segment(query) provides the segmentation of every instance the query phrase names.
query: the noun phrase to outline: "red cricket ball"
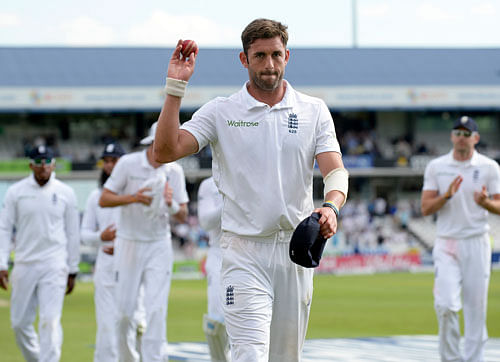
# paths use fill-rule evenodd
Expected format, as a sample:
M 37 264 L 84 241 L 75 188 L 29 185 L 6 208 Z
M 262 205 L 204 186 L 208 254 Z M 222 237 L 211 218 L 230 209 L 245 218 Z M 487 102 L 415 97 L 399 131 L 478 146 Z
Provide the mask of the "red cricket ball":
M 198 52 L 198 47 L 195 41 L 193 40 L 184 40 L 182 43 L 181 52 L 183 56 L 187 58 L 188 57 L 193 53 L 195 53 L 195 56 Z

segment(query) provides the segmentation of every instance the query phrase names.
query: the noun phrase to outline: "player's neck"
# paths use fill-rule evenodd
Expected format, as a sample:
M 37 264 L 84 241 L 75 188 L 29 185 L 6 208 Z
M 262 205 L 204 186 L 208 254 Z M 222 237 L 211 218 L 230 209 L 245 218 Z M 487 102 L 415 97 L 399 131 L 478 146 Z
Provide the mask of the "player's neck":
M 270 106 L 271 107 L 280 102 L 283 98 L 286 92 L 286 82 L 281 81 L 279 86 L 275 89 L 271 91 L 264 90 L 258 87 L 251 81 L 247 83 L 247 89 L 250 95 L 257 100 Z
M 472 149 L 468 150 L 462 149 L 454 149 L 453 154 L 453 158 L 458 161 L 462 161 L 461 162 L 470 160 L 472 158 L 474 151 L 473 147 Z

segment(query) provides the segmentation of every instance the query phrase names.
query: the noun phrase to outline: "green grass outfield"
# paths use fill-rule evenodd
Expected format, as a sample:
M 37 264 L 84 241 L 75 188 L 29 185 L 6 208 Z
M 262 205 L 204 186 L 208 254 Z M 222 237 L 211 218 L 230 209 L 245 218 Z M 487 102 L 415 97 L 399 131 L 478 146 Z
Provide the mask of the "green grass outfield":
M 347 276 L 319 275 L 315 276 L 315 288 L 307 338 L 325 338 L 433 334 L 437 334 L 437 325 L 434 314 L 432 293 L 433 277 L 431 273 L 393 273 L 387 274 Z M 93 285 L 89 283 L 78 283 L 72 295 L 65 299 L 63 315 L 64 341 L 61 361 L 87 362 L 92 360 L 95 331 L 93 296 Z M 204 337 L 201 327 L 201 320 L 206 308 L 206 280 L 173 280 L 170 298 L 168 320 L 168 338 L 170 342 L 187 341 L 203 341 Z M 0 295 L 0 342 L 1 360 L 7 362 L 22 361 L 22 357 L 16 346 L 9 320 L 8 294 L 1 290 Z M 491 337 L 500 337 L 500 271 L 494 271 L 491 278 L 488 307 L 488 329 Z

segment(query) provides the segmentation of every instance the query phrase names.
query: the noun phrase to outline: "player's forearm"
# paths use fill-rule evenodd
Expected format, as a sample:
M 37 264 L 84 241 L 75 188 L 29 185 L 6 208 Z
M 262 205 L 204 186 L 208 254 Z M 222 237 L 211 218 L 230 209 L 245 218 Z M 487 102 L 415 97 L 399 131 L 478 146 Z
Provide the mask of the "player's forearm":
M 329 192 L 328 192 L 325 197 L 325 201 L 329 201 L 333 203 L 339 210 L 339 212 L 342 204 L 343 206 L 345 199 L 345 195 L 341 192 L 337 190 L 333 190 Z
M 481 206 L 491 213 L 498 214 L 500 215 L 500 199 L 486 199 L 482 205 Z
M 421 201 L 421 211 L 423 216 L 427 216 L 435 213 L 441 209 L 446 203 L 449 199 L 444 193 L 443 195 L 439 195 L 433 198 L 429 198 Z
M 99 200 L 99 205 L 102 207 L 114 207 L 126 205 L 136 202 L 136 199 L 134 195 L 120 195 L 114 194 L 110 192 L 103 192 Z
M 174 161 L 181 157 L 178 150 L 179 142 L 179 126 L 180 124 L 179 115 L 182 98 L 170 95 L 167 95 L 159 117 L 155 140 L 153 145 L 154 157 L 157 162 L 165 163 Z

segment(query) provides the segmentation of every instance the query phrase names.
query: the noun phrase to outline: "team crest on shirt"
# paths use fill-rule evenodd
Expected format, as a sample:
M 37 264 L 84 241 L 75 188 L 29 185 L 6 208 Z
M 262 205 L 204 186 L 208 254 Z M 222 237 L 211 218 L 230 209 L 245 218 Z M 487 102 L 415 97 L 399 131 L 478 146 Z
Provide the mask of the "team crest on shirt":
M 234 287 L 230 285 L 226 288 L 226 305 L 234 305 Z
M 294 113 L 290 113 L 288 117 L 288 129 L 289 133 L 297 133 L 298 127 L 298 119 L 296 114 Z
M 473 182 L 478 182 L 479 180 L 479 170 L 477 169 L 476 168 L 473 172 Z
M 54 193 L 52 196 L 52 201 L 53 205 L 56 205 L 57 203 L 57 195 Z

